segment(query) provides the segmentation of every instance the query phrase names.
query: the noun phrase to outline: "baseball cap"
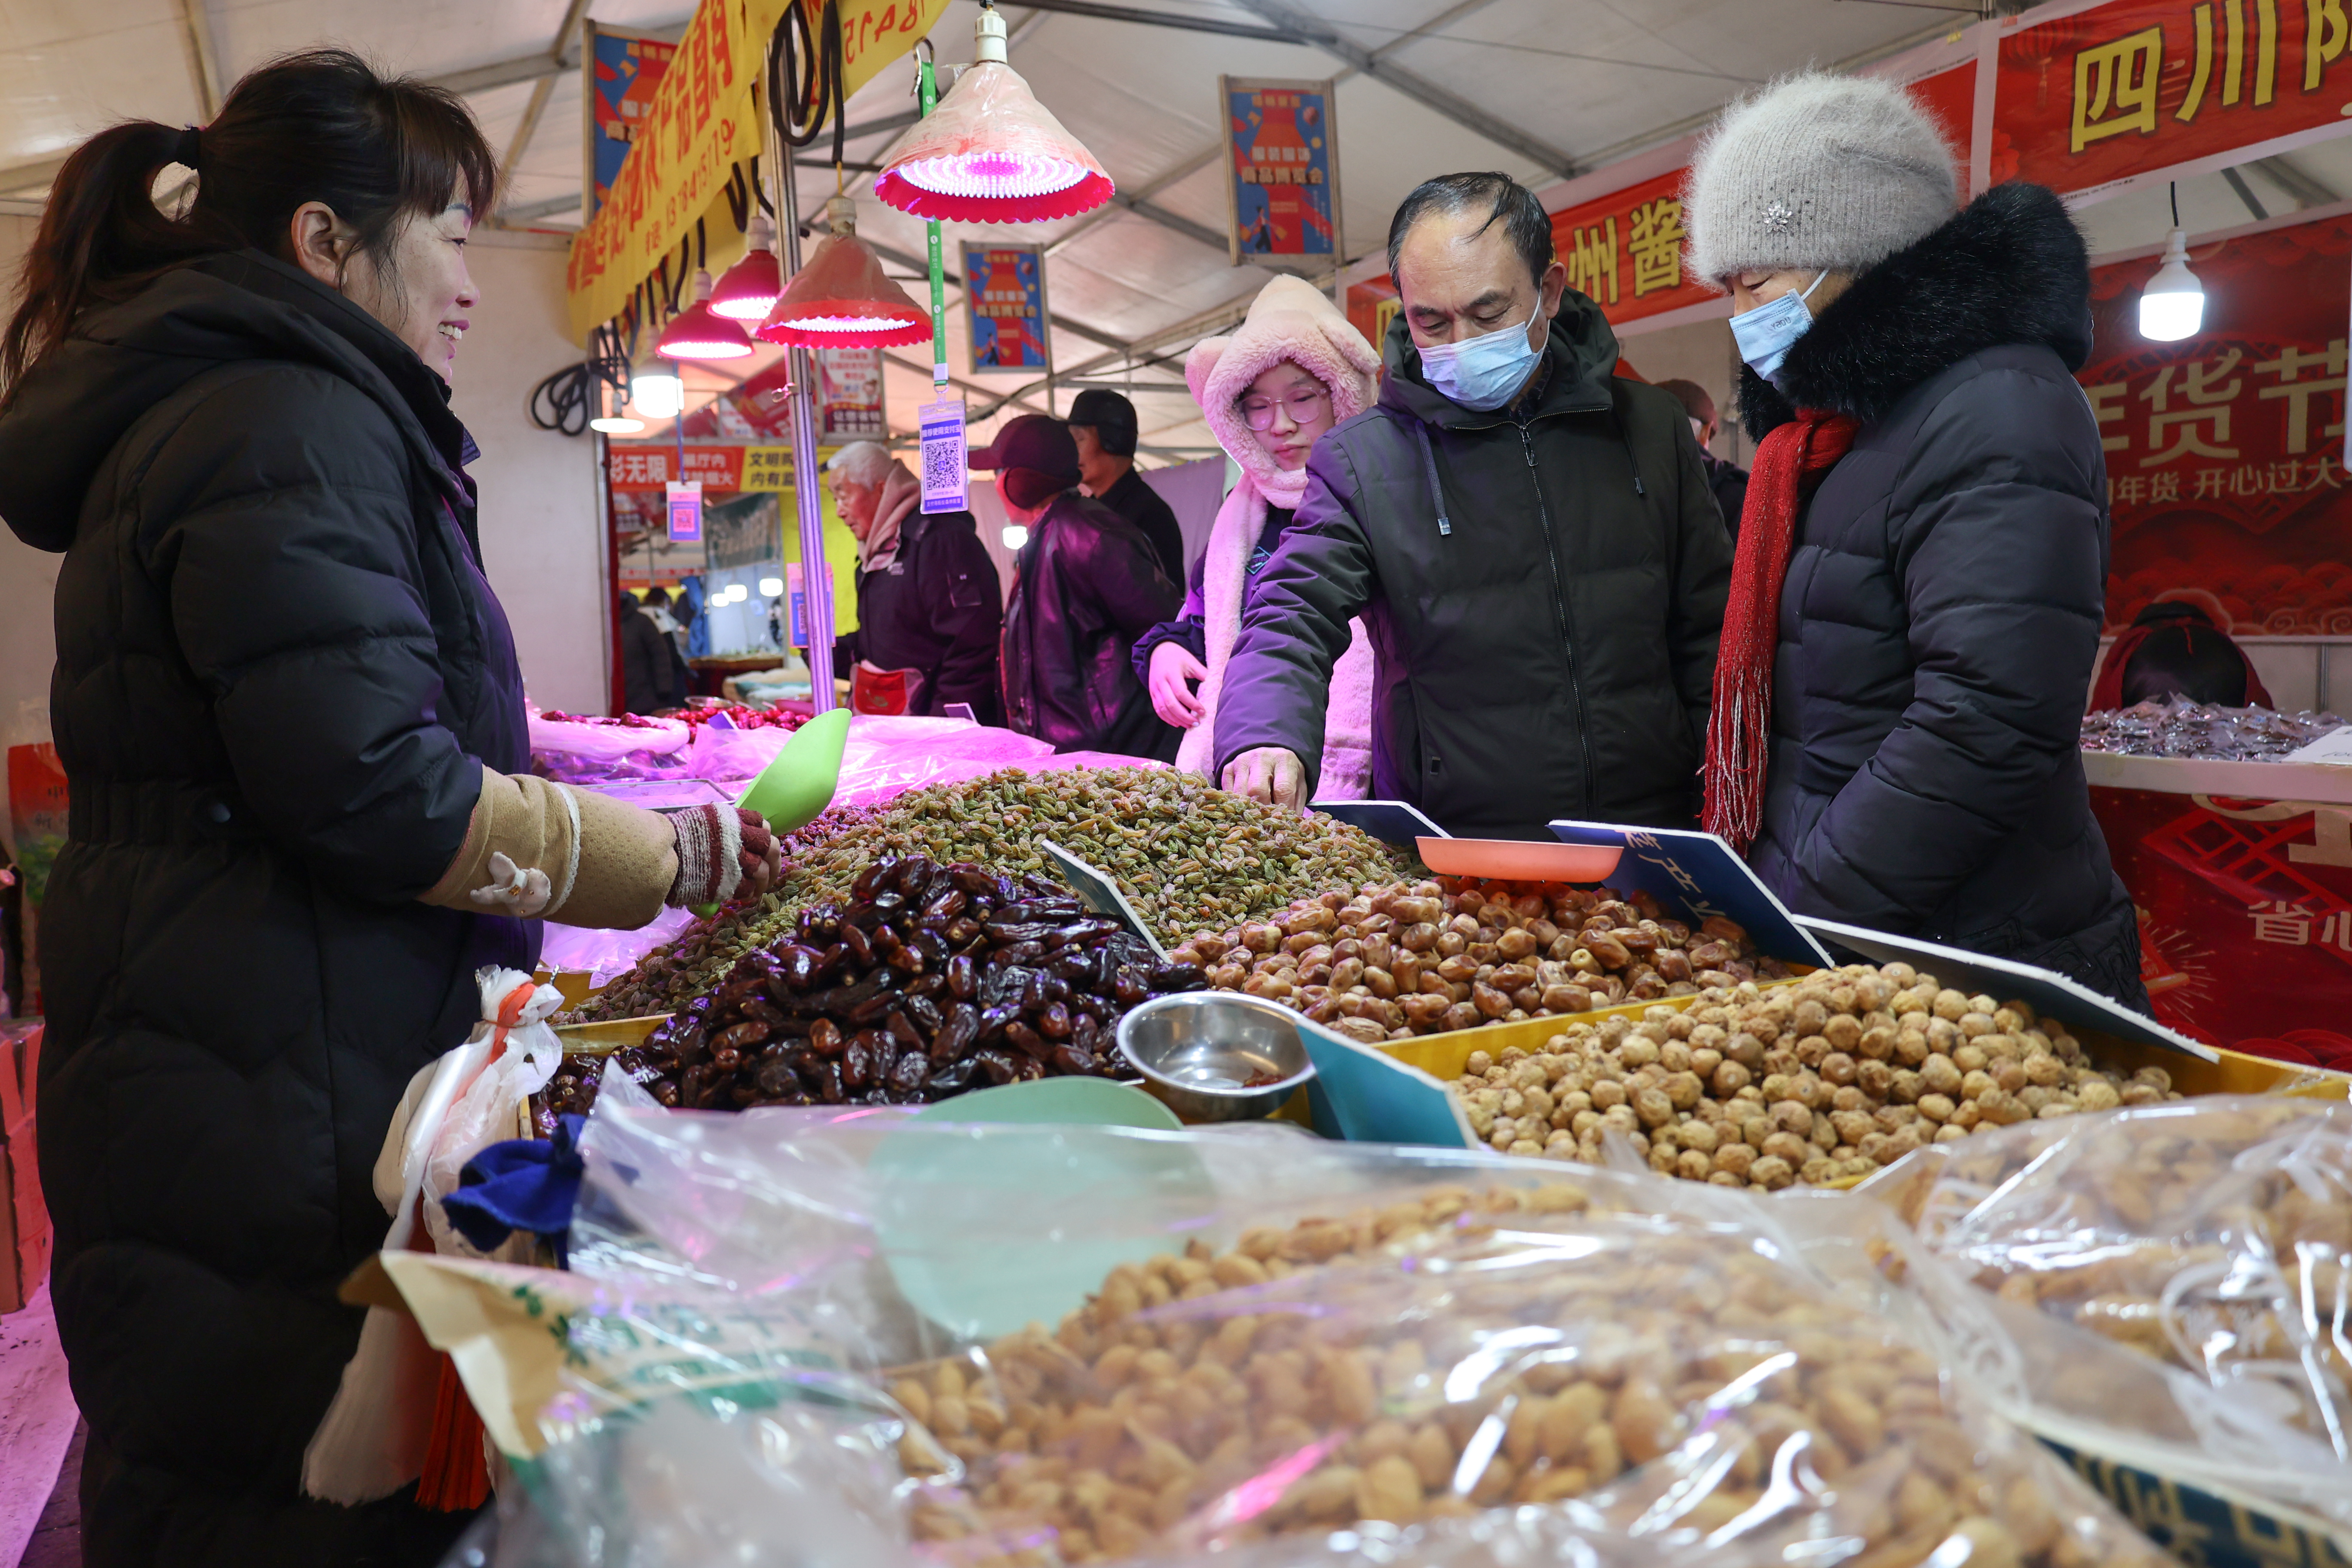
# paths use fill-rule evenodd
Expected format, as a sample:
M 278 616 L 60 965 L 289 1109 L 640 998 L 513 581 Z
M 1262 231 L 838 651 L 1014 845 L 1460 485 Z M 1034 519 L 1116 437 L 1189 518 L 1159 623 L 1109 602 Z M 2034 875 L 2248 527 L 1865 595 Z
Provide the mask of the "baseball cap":
M 1104 450 L 1115 456 L 1131 456 L 1135 450 L 1139 428 L 1137 413 L 1131 402 L 1119 393 L 1103 388 L 1087 388 L 1080 391 L 1073 402 L 1067 423 L 1094 428 Z
M 1064 422 L 1041 415 L 1024 415 L 1004 424 L 991 445 L 970 451 L 968 461 L 973 470 L 1002 470 L 1007 493 L 1018 505 L 1031 507 L 1079 482 L 1081 476 L 1076 444 Z

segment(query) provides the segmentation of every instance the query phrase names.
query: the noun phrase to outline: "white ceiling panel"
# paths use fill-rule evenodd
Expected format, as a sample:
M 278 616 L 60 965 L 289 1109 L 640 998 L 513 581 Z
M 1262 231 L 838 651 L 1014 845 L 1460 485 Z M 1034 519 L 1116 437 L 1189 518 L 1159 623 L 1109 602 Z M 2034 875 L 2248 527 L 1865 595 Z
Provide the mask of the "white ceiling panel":
M 1342 50 L 1034 10 L 1005 0 L 1013 60 L 1039 99 L 1101 160 L 1119 186 L 1180 221 L 1174 227 L 1124 208 L 1020 229 L 948 229 L 950 255 L 963 237 L 1060 242 L 1048 261 L 1055 355 L 1065 373 L 1139 339 L 1166 337 L 1143 381 L 1170 376 L 1200 322 L 1244 305 L 1268 275 L 1180 230 L 1184 223 L 1222 237 L 1227 204 L 1218 147 L 1218 75 L 1345 79 L 1339 91 L 1343 260 L 1377 252 L 1396 203 L 1422 178 L 1464 168 L 1498 168 L 1540 184 L 1549 172 L 1433 106 L 1412 80 L 1358 73 L 1339 54 L 1363 51 L 1580 163 L 1680 133 L 1752 85 L 1808 63 L 1834 64 L 1929 37 L 1969 18 L 1909 4 L 1825 0 L 1265 0 L 1337 33 Z M 136 115 L 177 122 L 200 117 L 179 0 L 0 0 L 0 166 L 38 166 L 114 120 Z M 325 42 L 346 44 L 394 70 L 441 76 L 545 54 L 567 9 L 561 0 L 194 0 L 222 73 L 229 80 L 273 55 Z M 531 140 L 508 174 L 509 206 L 541 209 L 541 226 L 573 227 L 580 174 L 582 98 L 577 69 L 554 78 Z M 2352 195 L 2352 139 L 2294 153 L 2284 184 L 2249 165 L 2249 187 L 2273 215 L 2334 195 Z M 2169 219 L 2163 191 L 2120 196 L 2083 215 L 2095 249 L 2158 242 Z M 1147 443 L 1182 447 L 1209 442 L 1187 395 L 1171 389 L 1137 392 Z M 909 257 L 924 249 L 924 226 L 872 201 L 869 174 L 850 174 L 863 234 Z M 495 146 L 509 154 L 534 89 L 528 80 L 474 93 L 469 101 Z M 2182 214 L 2192 227 L 2230 226 L 2251 217 L 2241 196 L 2216 174 L 2182 183 Z M 685 22 L 690 0 L 591 0 L 589 12 L 601 25 L 647 31 Z M 853 126 L 910 109 L 910 66 L 894 62 L 847 106 Z M 1174 18 L 1266 26 L 1250 0 L 1121 0 Z M 816 217 L 834 188 L 829 134 L 803 154 L 796 186 L 803 216 Z M 933 37 L 943 63 L 969 59 L 975 0 L 953 0 Z M 892 369 L 888 394 L 895 423 L 910 426 L 929 377 Z M 975 376 L 974 407 L 1024 384 L 1020 376 Z M 871 134 L 850 143 L 850 161 L 873 163 L 893 137 Z M 959 294 L 950 289 L 950 361 L 964 359 Z

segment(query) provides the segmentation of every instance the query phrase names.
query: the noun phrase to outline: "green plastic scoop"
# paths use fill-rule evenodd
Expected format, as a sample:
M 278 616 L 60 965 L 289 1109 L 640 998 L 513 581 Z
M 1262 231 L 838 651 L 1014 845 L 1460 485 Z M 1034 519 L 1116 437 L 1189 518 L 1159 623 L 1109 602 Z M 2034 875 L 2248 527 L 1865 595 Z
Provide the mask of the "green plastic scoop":
M 851 717 L 845 708 L 836 708 L 815 717 L 801 727 L 754 780 L 738 804 L 761 814 L 772 831 L 780 835 L 793 832 L 812 822 L 829 806 L 836 789 Z
M 737 802 L 739 806 L 758 811 L 779 837 L 812 823 L 829 805 L 837 787 L 848 729 L 849 710 L 835 709 L 815 717 L 797 730 Z M 719 907 L 714 903 L 690 906 L 692 913 L 706 920 Z

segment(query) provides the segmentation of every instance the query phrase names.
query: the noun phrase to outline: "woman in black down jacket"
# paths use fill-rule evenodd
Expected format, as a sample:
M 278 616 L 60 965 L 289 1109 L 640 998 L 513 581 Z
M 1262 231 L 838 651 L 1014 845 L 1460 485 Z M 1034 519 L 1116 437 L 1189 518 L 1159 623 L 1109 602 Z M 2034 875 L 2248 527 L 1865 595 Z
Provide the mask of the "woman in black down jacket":
M 0 342 L 0 517 L 34 547 L 60 552 L 51 717 L 70 786 L 69 836 L 48 886 L 41 935 L 49 1020 L 37 1110 L 43 1181 L 57 1228 L 53 1298 L 89 1441 L 82 1473 L 83 1552 L 90 1564 L 431 1563 L 465 1521 L 419 1508 L 412 1487 L 347 1507 L 302 1495 L 303 1456 L 358 1340 L 362 1312 L 337 1301 L 336 1286 L 385 1234 L 370 1176 L 403 1087 L 478 1016 L 478 965 L 532 966 L 541 917 L 621 927 L 771 874 L 765 828 L 718 810 L 672 820 L 530 778 L 520 674 L 506 619 L 480 572 L 467 434 L 447 409 L 446 379 L 475 297 L 462 251 L 473 215 L 494 199 L 494 156 L 457 100 L 333 52 L 282 59 L 248 76 L 203 132 L 131 121 L 99 134 L 66 161 L 26 264 L 23 301 Z M 167 163 L 198 171 L 194 206 L 169 220 L 148 195 Z
M 2145 1010 L 2136 920 L 2088 804 L 2078 732 L 2103 615 L 2109 544 L 2104 462 L 2097 424 L 2072 374 L 2090 352 L 2087 262 L 2080 237 L 2054 195 L 2026 184 L 1997 186 L 1958 212 L 1951 156 L 1937 129 L 1897 87 L 1820 75 L 1794 78 L 1729 110 L 1696 161 L 1685 207 L 1695 271 L 1735 294 L 1744 418 L 1760 444 L 1745 505 L 1711 715 L 1706 824 L 1745 847 L 1763 879 L 1795 910 L 2047 966 Z

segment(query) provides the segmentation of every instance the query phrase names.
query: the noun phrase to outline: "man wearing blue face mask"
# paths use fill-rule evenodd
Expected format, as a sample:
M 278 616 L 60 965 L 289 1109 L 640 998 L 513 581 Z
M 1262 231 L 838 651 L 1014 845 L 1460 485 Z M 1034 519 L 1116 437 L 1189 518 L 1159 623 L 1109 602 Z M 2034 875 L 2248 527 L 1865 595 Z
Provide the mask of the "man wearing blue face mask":
M 1306 497 L 1246 604 L 1217 717 L 1215 753 L 1225 787 L 1280 804 L 1300 804 L 1314 793 L 1330 672 L 1360 616 L 1375 650 L 1371 795 L 1410 801 L 1457 836 L 1541 837 L 1554 817 L 1691 826 L 1731 552 L 1687 416 L 1671 394 L 1614 374 L 1618 344 L 1598 305 L 1567 288 L 1546 215 L 1532 195 L 1501 174 L 1466 174 L 1429 180 L 1408 196 L 1391 221 L 1388 255 L 1402 306 L 1384 344 L 1385 378 L 1377 405 L 1324 435 L 1310 456 Z

